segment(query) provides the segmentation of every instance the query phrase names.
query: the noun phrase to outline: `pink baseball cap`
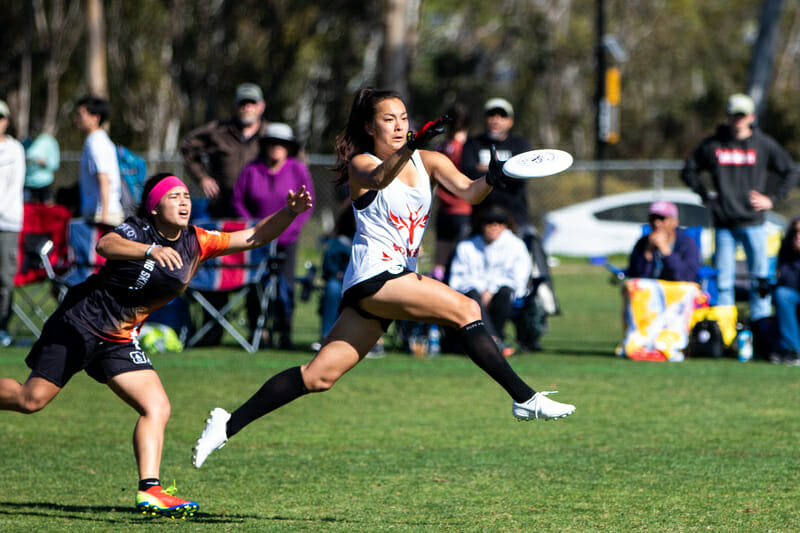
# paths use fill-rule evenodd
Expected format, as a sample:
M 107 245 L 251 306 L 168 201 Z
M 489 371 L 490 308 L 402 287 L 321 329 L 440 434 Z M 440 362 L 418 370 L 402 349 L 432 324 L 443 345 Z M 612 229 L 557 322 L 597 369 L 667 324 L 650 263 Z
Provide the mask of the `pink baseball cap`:
M 678 218 L 678 208 L 674 203 L 666 201 L 656 201 L 650 205 L 649 210 L 649 215 L 655 215 L 665 217 Z

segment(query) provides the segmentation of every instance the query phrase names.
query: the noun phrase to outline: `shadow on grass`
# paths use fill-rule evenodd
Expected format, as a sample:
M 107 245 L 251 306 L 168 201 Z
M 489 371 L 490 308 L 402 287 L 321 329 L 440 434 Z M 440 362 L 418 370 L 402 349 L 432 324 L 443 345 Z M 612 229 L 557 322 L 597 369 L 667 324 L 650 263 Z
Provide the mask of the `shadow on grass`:
M 58 518 L 96 522 L 117 523 L 123 521 L 127 523 L 148 522 L 152 520 L 171 520 L 170 518 L 150 515 L 145 516 L 131 505 L 130 507 L 122 508 L 112 506 L 70 505 L 58 504 L 50 502 L 0 502 L 0 516 L 25 516 L 47 518 L 47 519 Z M 239 523 L 249 519 L 256 519 L 263 520 L 264 516 L 229 514 L 218 516 L 199 512 L 185 520 L 204 523 Z
M 150 515 L 146 516 L 132 506 L 128 508 L 119 508 L 112 506 L 67 505 L 48 502 L 6 502 L 0 501 L 0 516 L 23 516 L 49 519 L 58 518 L 103 523 L 117 524 L 122 523 L 133 525 L 138 523 L 147 524 L 154 520 L 171 520 L 170 518 Z M 271 515 L 229 514 L 225 512 L 215 515 L 199 512 L 193 516 L 187 517 L 186 521 L 208 524 L 231 524 L 242 523 L 248 520 L 270 521 L 292 523 L 327 523 L 358 524 L 358 520 L 330 516 L 306 517 Z M 109 514 L 113 516 L 103 516 Z

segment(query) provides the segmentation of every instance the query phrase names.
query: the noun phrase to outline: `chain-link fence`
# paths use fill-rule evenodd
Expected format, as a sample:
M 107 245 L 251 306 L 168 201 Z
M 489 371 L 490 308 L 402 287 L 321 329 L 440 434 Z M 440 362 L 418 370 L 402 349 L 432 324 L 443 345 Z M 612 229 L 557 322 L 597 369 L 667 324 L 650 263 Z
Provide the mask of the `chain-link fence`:
M 547 212 L 569 205 L 604 195 L 643 189 L 680 188 L 685 186 L 680 179 L 680 171 L 683 165 L 682 160 L 616 160 L 612 161 L 578 161 L 567 171 L 555 176 L 527 181 L 527 191 L 532 223 L 541 230 L 542 219 Z M 313 178 L 316 196 L 314 215 L 304 231 L 304 242 L 318 242 L 318 237 L 331 229 L 337 210 L 341 207 L 343 199 L 335 184 L 335 175 L 331 168 L 335 162 L 335 156 L 328 154 L 308 154 L 306 159 Z M 64 152 L 62 156 L 61 167 L 57 173 L 54 185 L 56 189 L 68 189 L 77 185 L 80 154 L 76 152 Z M 183 164 L 180 155 L 163 155 L 156 157 L 148 157 L 148 174 L 168 172 L 183 177 Z M 780 204 L 775 210 L 789 218 L 800 211 L 800 194 L 795 190 L 787 201 Z M 427 233 L 433 234 L 433 226 Z M 193 195 L 198 194 L 198 190 L 193 190 Z

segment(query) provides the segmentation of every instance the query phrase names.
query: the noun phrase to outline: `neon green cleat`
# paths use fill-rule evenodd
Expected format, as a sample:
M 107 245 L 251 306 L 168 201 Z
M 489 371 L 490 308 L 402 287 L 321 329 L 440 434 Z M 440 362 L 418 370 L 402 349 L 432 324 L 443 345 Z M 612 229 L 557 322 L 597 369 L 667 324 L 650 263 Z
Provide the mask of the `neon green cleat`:
M 172 486 L 166 489 L 159 486 L 154 486 L 146 491 L 138 491 L 136 498 L 136 508 L 144 514 L 160 515 L 184 519 L 188 516 L 193 516 L 199 509 L 199 504 L 195 502 L 185 500 L 178 498 L 173 495 L 176 491 L 175 481 Z

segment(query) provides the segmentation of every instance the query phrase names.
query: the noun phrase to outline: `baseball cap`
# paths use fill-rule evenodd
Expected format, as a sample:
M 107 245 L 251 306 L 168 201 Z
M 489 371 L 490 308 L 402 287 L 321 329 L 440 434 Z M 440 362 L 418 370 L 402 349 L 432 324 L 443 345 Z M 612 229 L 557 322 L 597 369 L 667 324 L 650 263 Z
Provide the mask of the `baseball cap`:
M 247 100 L 255 102 L 259 102 L 263 101 L 263 94 L 260 87 L 252 83 L 243 83 L 237 87 L 235 95 L 235 101 L 237 104 Z
M 676 218 L 678 217 L 678 209 L 675 203 L 665 201 L 656 201 L 650 205 L 649 210 L 649 215 L 655 215 L 663 217 Z
M 510 102 L 505 99 L 501 98 L 491 98 L 485 103 L 484 107 L 484 111 L 487 113 L 495 109 L 499 109 L 505 112 L 508 116 L 513 117 L 514 113 L 513 107 Z
M 496 223 L 509 224 L 509 218 L 508 213 L 503 207 L 495 206 L 490 208 L 480 217 L 483 224 Z
M 726 110 L 727 114 L 733 115 L 738 114 L 742 114 L 746 115 L 754 113 L 755 109 L 754 103 L 751 97 L 742 93 L 738 93 L 730 96 L 727 102 Z
M 5 101 L 1 100 L 0 101 L 0 117 L 9 117 L 10 115 L 10 111 L 8 106 Z

